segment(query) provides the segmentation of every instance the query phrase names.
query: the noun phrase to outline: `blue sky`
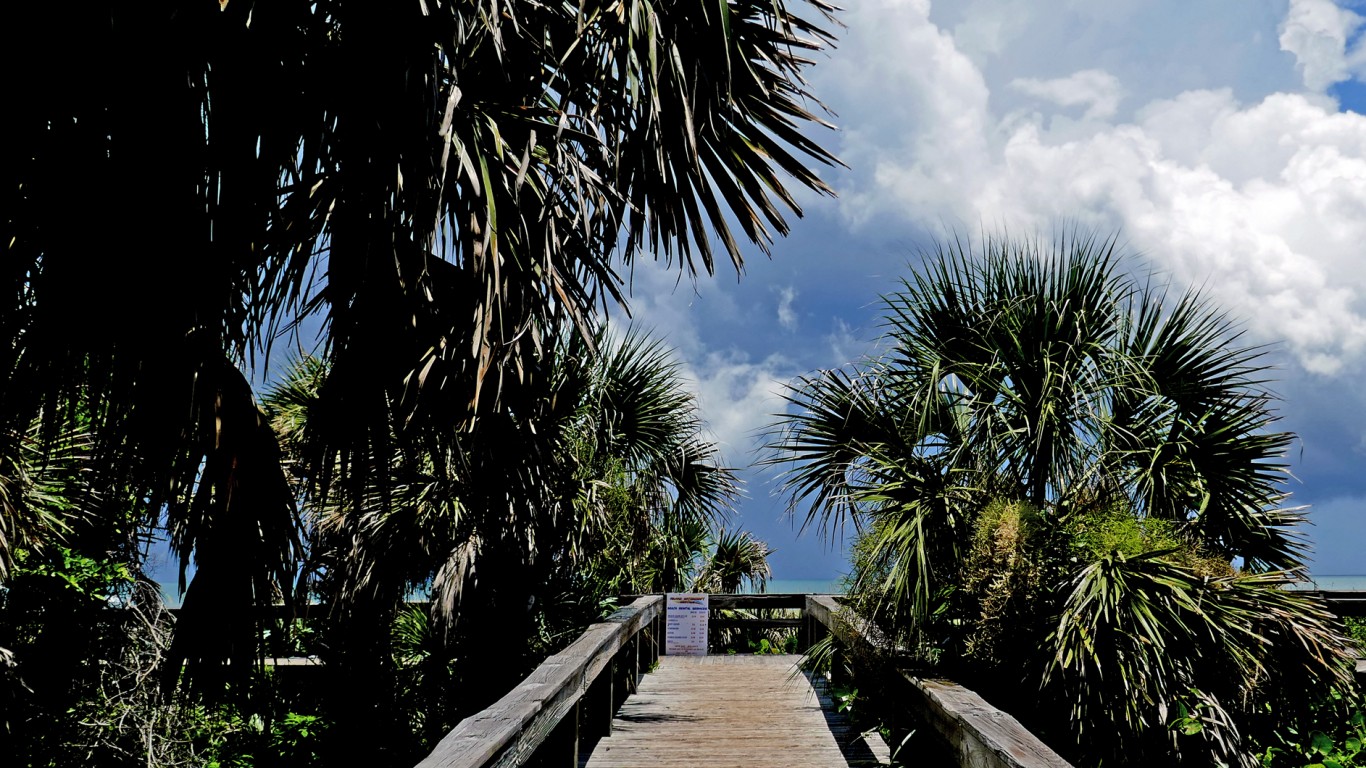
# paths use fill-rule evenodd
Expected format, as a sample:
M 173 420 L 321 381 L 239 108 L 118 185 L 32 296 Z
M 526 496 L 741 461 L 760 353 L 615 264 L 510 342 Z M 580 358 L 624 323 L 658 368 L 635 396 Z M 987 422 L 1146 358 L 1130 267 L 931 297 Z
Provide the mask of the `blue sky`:
M 876 300 L 913 267 L 916 251 L 947 232 L 1049 233 L 1061 222 L 1120 234 L 1138 270 L 1151 270 L 1179 288 L 1199 286 L 1247 327 L 1249 341 L 1271 345 L 1284 428 L 1300 436 L 1292 452 L 1291 504 L 1310 504 L 1315 574 L 1366 573 L 1366 279 L 1366 64 L 1361 7 L 1324 0 L 1209 0 L 1205 2 L 1049 0 L 859 0 L 841 14 L 838 48 L 822 55 L 808 78 L 840 129 L 820 136 L 850 167 L 824 173 L 840 197 L 801 196 L 806 215 L 766 258 L 755 249 L 741 278 L 724 271 L 693 285 L 662 265 L 636 265 L 631 304 L 634 318 L 675 347 L 731 465 L 746 467 L 756 458 L 760 431 L 783 406 L 780 394 L 794 376 L 846 364 L 872 348 L 878 333 Z M 748 468 L 739 522 L 779 550 L 772 560 L 778 578 L 829 578 L 845 571 L 841 545 L 796 533 L 770 471 Z

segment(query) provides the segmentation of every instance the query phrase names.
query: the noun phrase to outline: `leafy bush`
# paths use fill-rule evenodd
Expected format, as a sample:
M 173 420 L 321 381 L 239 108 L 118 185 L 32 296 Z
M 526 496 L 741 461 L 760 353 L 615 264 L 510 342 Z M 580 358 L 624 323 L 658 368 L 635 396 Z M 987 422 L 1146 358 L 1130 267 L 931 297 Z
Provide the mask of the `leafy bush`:
M 1360 704 L 1350 710 L 1350 715 L 1343 718 L 1340 714 L 1343 702 L 1340 696 L 1329 696 L 1325 703 L 1323 716 L 1316 725 L 1327 727 L 1327 731 L 1316 728 L 1304 730 L 1291 726 L 1278 729 L 1272 733 L 1258 752 L 1262 768 L 1359 768 L 1366 765 L 1366 714 Z M 1189 727 L 1183 720 L 1177 727 Z M 1335 721 L 1329 719 L 1336 714 Z

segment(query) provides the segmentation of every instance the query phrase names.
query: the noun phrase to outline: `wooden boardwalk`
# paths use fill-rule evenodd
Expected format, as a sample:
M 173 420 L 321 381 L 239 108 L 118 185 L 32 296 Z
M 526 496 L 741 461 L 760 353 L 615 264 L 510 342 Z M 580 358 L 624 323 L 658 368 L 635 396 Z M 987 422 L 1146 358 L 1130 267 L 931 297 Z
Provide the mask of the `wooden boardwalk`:
M 663 656 L 656 670 L 642 677 L 639 691 L 628 698 L 612 722 L 612 736 L 602 738 L 580 764 L 589 768 L 657 768 L 710 766 L 744 768 L 831 768 L 888 764 L 887 750 L 878 737 L 866 743 L 833 708 L 828 697 L 815 689 L 806 675 L 794 672 L 799 655 L 720 655 L 703 657 Z

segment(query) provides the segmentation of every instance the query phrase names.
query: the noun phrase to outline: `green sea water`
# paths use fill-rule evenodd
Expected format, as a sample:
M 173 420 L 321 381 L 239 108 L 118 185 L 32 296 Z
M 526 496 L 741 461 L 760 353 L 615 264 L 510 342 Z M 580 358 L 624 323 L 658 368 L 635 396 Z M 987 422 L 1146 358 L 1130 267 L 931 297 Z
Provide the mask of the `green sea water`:
M 1312 575 L 1309 581 L 1298 584 L 1297 588 L 1337 591 L 1366 591 L 1366 575 Z
M 772 579 L 767 582 L 764 592 L 771 594 L 843 594 L 844 588 L 841 579 Z
M 764 592 L 772 594 L 792 593 L 797 594 L 843 594 L 844 586 L 841 579 L 772 579 L 768 581 Z M 1308 581 L 1297 584 L 1294 588 L 1339 591 L 1366 591 L 1366 575 L 1312 575 Z

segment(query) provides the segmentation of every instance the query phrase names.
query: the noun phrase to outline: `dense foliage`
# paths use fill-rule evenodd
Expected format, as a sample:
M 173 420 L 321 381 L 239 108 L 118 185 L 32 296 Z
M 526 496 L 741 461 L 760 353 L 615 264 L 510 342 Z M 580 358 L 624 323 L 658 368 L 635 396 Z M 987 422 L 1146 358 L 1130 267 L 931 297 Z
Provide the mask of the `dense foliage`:
M 323 665 L 277 668 L 266 674 L 197 680 L 202 697 L 164 696 L 159 681 L 171 663 L 173 623 L 159 591 L 128 565 L 138 554 L 89 550 L 109 538 L 91 527 L 111 524 L 109 517 L 68 518 L 58 513 L 69 495 L 79 495 L 81 461 L 43 463 L 38 452 L 24 456 L 25 507 L 44 507 L 67 527 L 66 541 L 19 548 L 0 597 L 0 696 L 5 697 L 3 751 L 31 764 L 188 764 L 308 766 L 366 752 L 379 763 L 411 764 L 461 717 L 482 707 L 608 610 L 620 593 L 689 589 L 734 590 L 767 577 L 766 547 L 746 533 L 725 530 L 735 481 L 704 434 L 697 408 L 666 349 L 638 334 L 588 341 L 566 326 L 552 345 L 542 409 L 506 415 L 496 432 L 477 430 L 457 435 L 466 460 L 462 473 L 442 474 L 421 454 L 394 454 L 385 465 L 390 499 L 361 503 L 309 470 L 320 392 L 332 372 L 324 360 L 302 358 L 262 401 L 281 440 L 292 488 L 304 512 L 307 594 L 324 602 L 306 619 L 273 620 L 260 649 L 270 656 L 316 656 Z M 359 728 L 361 747 L 341 729 Z M 122 524 L 134 525 L 137 512 L 129 510 Z
M 1235 325 L 1194 292 L 1176 296 L 1125 275 L 1113 240 L 1072 235 L 1045 242 L 998 239 L 950 243 L 929 254 L 901 290 L 884 298 L 887 352 L 858 366 L 800 379 L 790 397 L 801 410 L 787 419 L 777 440 L 794 504 L 826 531 L 850 521 L 859 529 L 851 591 L 857 606 L 918 654 L 1012 708 L 1086 762 L 1153 764 L 1182 758 L 1252 763 L 1250 736 L 1270 732 L 1271 721 L 1303 723 L 1326 695 L 1352 689 L 1349 644 L 1338 621 L 1317 601 L 1283 588 L 1303 572 L 1300 513 L 1284 507 L 1282 455 L 1292 436 L 1272 430 L 1275 418 L 1258 349 L 1238 344 Z M 1181 715 L 1200 727 L 1168 728 Z
M 334 634 L 331 649 L 358 673 L 348 697 L 387 706 L 396 683 L 389 635 L 402 585 L 430 579 L 441 604 L 435 635 L 513 605 L 505 634 L 483 640 L 500 651 L 524 647 L 537 611 L 555 599 L 493 584 L 524 564 L 541 592 L 587 561 L 572 555 L 601 532 L 579 526 L 615 492 L 637 493 L 637 459 L 612 467 L 606 445 L 568 427 L 578 403 L 548 400 L 571 373 L 559 349 L 576 328 L 579 358 L 596 354 L 602 305 L 624 300 L 634 260 L 661 257 L 689 276 L 714 270 L 719 249 L 740 270 L 744 242 L 765 249 L 799 209 L 789 184 L 829 193 L 812 166 L 835 162 L 805 131 L 821 121 L 801 74 L 827 42 L 828 5 L 809 2 L 660 3 L 644 0 L 573 3 L 412 2 L 157 0 L 110 7 L 6 6 L 0 13 L 0 58 L 17 76 L 4 84 L 9 132 L 0 160 L 0 496 L 0 583 L 18 600 L 17 559 L 36 567 L 66 546 L 81 558 L 137 576 L 150 531 L 166 533 L 180 565 L 185 599 L 158 677 L 208 693 L 249 692 L 267 622 L 261 606 L 294 600 L 304 557 L 354 633 Z M 281 439 L 248 381 L 284 343 L 306 348 L 321 366 L 306 440 Z M 66 454 L 69 424 L 82 424 L 81 488 L 47 505 L 39 473 Z M 706 456 L 678 454 L 668 499 L 684 507 L 687 483 L 723 474 L 681 478 Z M 461 651 L 472 658 L 479 635 L 459 629 Z M 27 640 L 6 637 L 21 670 Z M 337 732 L 359 740 L 362 731 L 339 722 Z
M 375 457 L 421 454 L 440 475 L 458 472 L 466 458 L 454 436 L 532 408 L 545 389 L 550 326 L 572 321 L 591 340 L 599 305 L 624 298 L 626 269 L 640 256 L 665 258 L 691 274 L 715 268 L 711 230 L 738 269 L 744 240 L 764 247 L 798 208 L 787 184 L 829 191 L 809 166 L 834 160 L 803 132 L 819 119 L 800 74 L 829 35 L 782 2 L 656 3 L 649 0 L 567 3 L 439 1 L 386 4 L 305 0 L 267 3 L 198 1 L 78 8 L 42 4 L 0 11 L 0 49 L 8 69 L 27 73 L 5 84 L 10 136 L 0 154 L 0 285 L 0 440 L 18 443 L 36 418 L 50 439 L 65 416 L 84 408 L 92 424 L 92 470 L 103 498 L 137 499 L 140 531 L 165 523 L 184 566 L 195 565 L 173 654 L 203 669 L 230 658 L 249 669 L 257 632 L 249 606 L 290 596 L 300 545 L 292 496 L 272 433 L 242 372 L 308 317 L 323 323 L 317 351 L 330 365 L 311 473 L 337 475 L 336 486 L 358 504 L 392 495 Z M 9 557 L 11 525 L 29 525 L 7 511 L 0 520 L 0 558 Z M 822 24 L 828 6 L 800 3 Z

